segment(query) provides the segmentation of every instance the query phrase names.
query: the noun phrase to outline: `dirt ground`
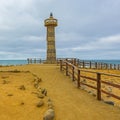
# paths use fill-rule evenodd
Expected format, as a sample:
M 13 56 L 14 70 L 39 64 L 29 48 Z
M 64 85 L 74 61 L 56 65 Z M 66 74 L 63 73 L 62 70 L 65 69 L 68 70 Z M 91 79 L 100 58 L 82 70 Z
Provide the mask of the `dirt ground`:
M 47 108 L 47 101 L 49 98 L 53 101 L 55 113 L 55 120 L 119 120 L 120 118 L 120 108 L 106 104 L 104 102 L 96 100 L 96 97 L 94 97 L 87 92 L 83 90 L 76 88 L 76 86 L 69 77 L 65 76 L 59 69 L 59 66 L 54 65 L 40 64 L 42 65 L 37 64 L 33 65 L 14 66 L 8 67 L 0 67 L 0 71 L 9 71 L 9 72 L 0 72 L 0 120 L 43 120 L 43 115 Z M 44 99 L 43 97 L 44 103 L 45 104 L 41 107 L 37 107 L 36 105 L 40 100 L 35 93 L 37 92 L 37 90 L 34 86 L 34 83 L 35 75 L 43 80 L 40 83 L 40 87 L 46 89 L 47 91 L 47 97 L 46 95 Z M 10 72 L 11 71 L 17 71 L 15 70 L 21 71 L 23 72 Z M 24 86 L 25 89 L 21 89 L 21 86 Z M 24 72 L 26 71 L 31 71 L 29 72 Z
M 38 120 L 42 120 L 43 116 L 44 113 L 46 109 L 47 109 L 45 105 L 41 107 L 42 108 L 37 107 L 37 103 L 38 104 L 40 100 L 35 93 L 37 93 L 37 91 L 34 86 L 34 80 L 35 78 L 31 73 L 27 72 L 0 72 L 0 108 L 0 120 L 34 120 L 34 119 Z

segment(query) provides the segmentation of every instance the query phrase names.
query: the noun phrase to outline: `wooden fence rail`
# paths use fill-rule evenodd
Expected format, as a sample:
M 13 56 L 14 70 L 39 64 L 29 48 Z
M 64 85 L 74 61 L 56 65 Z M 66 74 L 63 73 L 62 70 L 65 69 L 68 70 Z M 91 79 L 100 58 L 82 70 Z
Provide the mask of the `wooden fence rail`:
M 40 58 L 27 58 L 28 65 L 29 64 L 40 64 L 45 62 L 47 60 L 43 60 Z
M 79 67 L 80 68 L 85 68 L 88 69 L 86 68 L 91 69 L 109 69 L 120 70 L 120 64 L 111 64 L 100 62 L 91 61 L 76 59 L 78 58 L 58 58 L 57 61 L 57 65 L 59 65 L 61 59 L 62 60 L 66 60 L 75 65 Z
M 97 72 L 92 71 L 83 69 L 82 70 L 77 66 L 76 66 L 72 63 L 68 61 L 67 62 L 67 58 L 66 60 L 60 60 L 60 71 L 65 71 L 66 76 L 70 76 L 72 79 L 72 81 L 76 81 L 78 89 L 79 87 L 80 89 L 81 85 L 83 85 L 96 90 L 97 100 L 101 100 L 102 99 L 101 96 L 102 96 L 101 94 L 103 93 L 115 98 L 119 100 L 120 100 L 120 96 L 114 94 L 104 90 L 104 89 L 101 88 L 102 83 L 103 84 L 114 87 L 115 88 L 119 88 L 120 90 L 120 84 L 111 83 L 107 81 L 103 80 L 102 76 L 105 76 L 106 78 L 111 77 L 115 77 L 117 80 L 117 77 L 120 81 L 120 75 L 109 74 L 105 73 Z M 87 80 L 96 82 L 96 86 L 94 85 L 92 85 L 88 83 L 84 83 L 80 80 L 82 79 L 87 79 Z M 97 77 L 95 77 L 87 76 L 82 74 L 81 72 L 84 72 L 89 75 L 90 74 L 95 74 L 93 75 Z
M 82 59 L 80 62 L 80 59 L 77 63 L 77 64 L 80 68 L 84 68 L 97 69 L 109 69 L 120 70 L 120 64 L 111 64 L 99 62 L 86 61 L 82 61 Z

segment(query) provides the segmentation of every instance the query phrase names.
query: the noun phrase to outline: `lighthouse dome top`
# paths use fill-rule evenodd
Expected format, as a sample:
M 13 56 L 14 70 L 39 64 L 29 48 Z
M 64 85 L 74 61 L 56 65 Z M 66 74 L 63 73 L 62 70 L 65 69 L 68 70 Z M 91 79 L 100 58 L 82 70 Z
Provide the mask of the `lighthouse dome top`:
M 54 14 L 50 13 L 50 17 L 53 17 L 53 15 Z
M 57 26 L 57 19 L 54 18 L 52 13 L 50 13 L 50 16 L 47 20 L 46 18 L 44 22 L 45 26 Z

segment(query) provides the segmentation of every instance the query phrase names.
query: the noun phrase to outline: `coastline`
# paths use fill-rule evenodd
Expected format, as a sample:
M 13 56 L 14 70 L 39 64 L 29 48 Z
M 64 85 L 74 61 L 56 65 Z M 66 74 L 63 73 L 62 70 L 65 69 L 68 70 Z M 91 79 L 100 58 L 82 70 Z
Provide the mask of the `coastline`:
M 19 60 L 14 60 L 10 59 L 12 60 L 0 60 L 0 64 L 1 66 L 12 65 L 23 65 L 28 64 L 27 58 L 25 61 L 25 59 L 21 60 L 17 59 Z M 120 60 L 100 60 L 102 59 L 98 60 L 94 60 L 90 59 L 92 60 L 83 60 L 86 61 L 97 62 L 101 63 L 114 64 L 120 64 Z M 39 64 L 39 63 L 38 62 L 38 64 Z

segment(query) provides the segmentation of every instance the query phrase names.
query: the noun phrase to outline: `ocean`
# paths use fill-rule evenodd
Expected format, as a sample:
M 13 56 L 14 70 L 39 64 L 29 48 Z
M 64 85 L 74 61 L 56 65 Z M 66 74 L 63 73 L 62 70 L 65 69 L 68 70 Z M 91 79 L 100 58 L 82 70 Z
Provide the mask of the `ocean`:
M 28 61 L 26 60 L 0 60 L 0 65 L 4 65 L 2 66 L 9 65 L 21 65 L 28 64 Z M 120 60 L 85 60 L 85 61 L 98 62 L 102 63 L 115 64 L 120 64 Z
M 0 60 L 0 65 L 4 66 L 7 65 L 23 65 L 28 63 L 27 60 Z

